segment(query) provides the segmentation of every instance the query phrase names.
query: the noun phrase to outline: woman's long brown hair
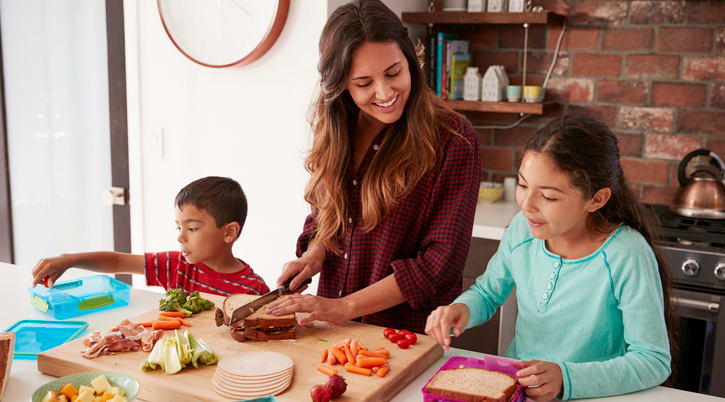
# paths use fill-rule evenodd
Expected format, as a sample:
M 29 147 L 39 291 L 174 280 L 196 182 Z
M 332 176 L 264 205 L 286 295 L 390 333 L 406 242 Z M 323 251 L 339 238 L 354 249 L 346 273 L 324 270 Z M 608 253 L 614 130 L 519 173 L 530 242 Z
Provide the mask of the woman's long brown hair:
M 656 259 L 663 292 L 664 306 L 664 315 L 668 333 L 672 362 L 676 361 L 679 350 L 676 333 L 679 322 L 670 298 L 671 290 L 670 274 L 661 252 L 654 242 L 660 238 L 659 222 L 653 212 L 646 208 L 639 202 L 625 179 L 621 166 L 617 138 L 604 124 L 585 116 L 575 115 L 565 115 L 552 121 L 538 131 L 529 141 L 525 147 L 524 152 L 531 151 L 544 153 L 550 157 L 558 168 L 569 175 L 572 185 L 583 192 L 585 199 L 591 199 L 601 188 L 609 188 L 612 196 L 605 205 L 594 213 L 590 214 L 588 224 L 591 229 L 604 232 L 613 225 L 625 224 L 638 231 L 651 247 Z M 672 364 L 672 375 L 667 383 L 671 383 L 676 374 L 675 364 Z
M 360 111 L 345 87 L 353 52 L 365 42 L 396 42 L 408 61 L 411 79 L 410 95 L 401 118 L 387 128 L 388 132 L 361 182 L 363 231 L 370 231 L 383 221 L 392 208 L 402 199 L 435 164 L 438 150 L 438 126 L 449 128 L 443 119 L 435 119 L 436 112 L 455 113 L 434 95 L 427 85 L 421 68 L 422 46 L 414 46 L 405 27 L 394 13 L 378 0 L 358 0 L 340 7 L 330 16 L 322 32 L 319 44 L 320 58 L 318 65 L 320 76 L 320 93 L 310 110 L 310 120 L 314 137 L 312 146 L 305 160 L 305 166 L 311 176 L 305 191 L 305 200 L 311 204 L 316 214 L 316 242 L 332 252 L 340 253 L 338 237 L 346 230 L 348 210 L 348 192 L 345 178 L 351 163 L 351 138 Z

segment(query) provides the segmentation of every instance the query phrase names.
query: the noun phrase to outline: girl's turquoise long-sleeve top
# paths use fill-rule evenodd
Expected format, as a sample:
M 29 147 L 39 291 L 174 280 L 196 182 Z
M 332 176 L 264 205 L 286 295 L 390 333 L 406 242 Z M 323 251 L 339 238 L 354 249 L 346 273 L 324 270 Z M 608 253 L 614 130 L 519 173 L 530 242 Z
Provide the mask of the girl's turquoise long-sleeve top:
M 640 233 L 628 226 L 620 226 L 597 251 L 586 257 L 574 260 L 564 259 L 546 249 L 545 241 L 534 238 L 524 215 L 520 212 L 514 218 L 505 233 L 496 253 L 489 262 L 486 270 L 473 285 L 452 303 L 465 303 L 471 314 L 466 329 L 480 325 L 487 321 L 504 302 L 515 285 L 518 308 L 514 339 L 506 353 L 507 357 L 522 360 L 542 360 L 560 364 L 563 381 L 563 399 L 600 397 L 628 393 L 662 384 L 669 377 L 671 357 L 664 315 L 662 286 L 654 253 Z

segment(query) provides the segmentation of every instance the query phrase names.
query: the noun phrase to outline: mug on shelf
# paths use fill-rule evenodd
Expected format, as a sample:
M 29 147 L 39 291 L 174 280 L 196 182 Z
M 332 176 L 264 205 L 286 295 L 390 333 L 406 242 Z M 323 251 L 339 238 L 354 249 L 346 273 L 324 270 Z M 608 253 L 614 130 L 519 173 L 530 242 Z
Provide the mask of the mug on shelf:
M 524 87 L 523 91 L 524 101 L 531 103 L 539 101 L 541 96 L 541 92 L 542 88 L 539 86 L 528 85 Z
M 512 102 L 519 102 L 521 98 L 522 90 L 522 86 L 518 85 L 508 85 L 506 88 L 507 101 Z

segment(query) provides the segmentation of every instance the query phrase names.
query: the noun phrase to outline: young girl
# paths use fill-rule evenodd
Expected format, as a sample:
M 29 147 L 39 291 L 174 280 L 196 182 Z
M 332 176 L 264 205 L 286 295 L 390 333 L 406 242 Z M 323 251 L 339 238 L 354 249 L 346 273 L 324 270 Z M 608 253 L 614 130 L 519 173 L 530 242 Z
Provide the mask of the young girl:
M 520 166 L 516 199 L 522 210 L 511 222 L 485 272 L 474 285 L 450 305 L 439 307 L 428 318 L 425 331 L 447 350 L 450 345 L 450 330 L 455 337 L 466 329 L 483 324 L 493 315 L 515 286 L 518 306 L 515 336 L 505 356 L 524 361 L 524 367 L 517 374 L 529 397 L 539 400 L 601 397 L 632 392 L 661 384 L 670 374 L 670 350 L 666 320 L 671 315 L 667 284 L 668 277 L 661 260 L 652 246 L 653 233 L 645 213 L 625 181 L 620 164 L 616 138 L 605 125 L 582 116 L 563 116 L 546 125 L 529 140 Z

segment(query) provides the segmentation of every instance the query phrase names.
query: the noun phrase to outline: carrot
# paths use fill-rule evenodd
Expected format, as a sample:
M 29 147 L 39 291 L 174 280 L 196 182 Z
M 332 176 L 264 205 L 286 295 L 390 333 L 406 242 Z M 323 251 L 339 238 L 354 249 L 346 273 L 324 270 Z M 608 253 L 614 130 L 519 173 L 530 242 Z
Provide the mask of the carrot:
M 378 357 L 369 357 L 367 358 L 358 358 L 356 363 L 358 363 L 356 365 L 361 368 L 369 368 L 377 366 L 381 366 L 385 364 L 386 363 L 386 359 Z
M 361 350 L 368 350 L 368 348 L 358 340 L 357 339 L 358 351 Z
M 144 327 L 150 327 L 152 326 L 152 322 L 140 322 L 135 324 L 140 325 Z
M 372 352 L 368 350 L 363 349 L 358 352 L 358 355 L 360 355 L 368 357 L 375 357 L 388 358 L 389 356 L 385 354 Z
M 182 312 L 178 311 L 165 312 L 167 311 L 161 311 L 163 312 L 159 312 L 159 316 L 172 317 L 184 318 L 185 316 L 186 315 Z
M 330 352 L 328 356 L 328 361 L 327 359 L 328 364 L 333 365 L 337 364 L 337 361 L 334 355 Z
M 370 369 L 366 368 L 361 368 L 354 365 L 350 363 L 346 363 L 344 367 L 345 367 L 346 371 L 353 373 L 369 376 L 373 375 Z
M 156 330 L 159 329 L 163 330 L 178 329 L 181 327 L 181 323 L 179 320 L 169 321 L 160 320 L 156 320 L 152 322 L 152 329 Z
M 331 351 L 337 361 L 341 364 L 346 364 L 347 360 L 346 354 L 336 347 L 332 347 Z
M 380 377 L 384 377 L 390 369 L 390 367 L 387 363 L 377 370 L 376 375 Z
M 349 362 L 353 363 L 355 360 L 355 358 L 352 353 L 348 345 L 346 345 L 348 344 L 344 345 L 344 352 L 346 356 L 348 362 Z
M 190 322 L 186 321 L 187 320 L 180 319 L 180 323 L 185 326 L 190 327 L 191 327 L 191 326 Z
M 379 369 L 381 367 L 372 367 L 371 369 L 372 373 L 376 373 Z
M 352 339 L 354 340 L 351 340 L 350 348 L 351 352 L 354 357 L 357 356 L 359 348 L 358 346 L 358 342 L 356 339 Z
M 328 354 L 328 350 L 327 349 L 323 349 L 322 353 L 320 357 L 320 363 L 324 363 L 327 359 Z
M 328 367 L 322 364 L 316 364 L 316 369 L 326 375 L 330 376 L 334 375 L 338 373 L 335 369 Z
M 376 349 L 372 351 L 373 353 L 380 354 L 388 356 L 390 355 L 390 352 L 388 350 L 383 347 Z
M 157 316 L 157 320 L 162 321 L 181 321 L 181 318 L 175 317 L 159 316 L 158 318 Z

